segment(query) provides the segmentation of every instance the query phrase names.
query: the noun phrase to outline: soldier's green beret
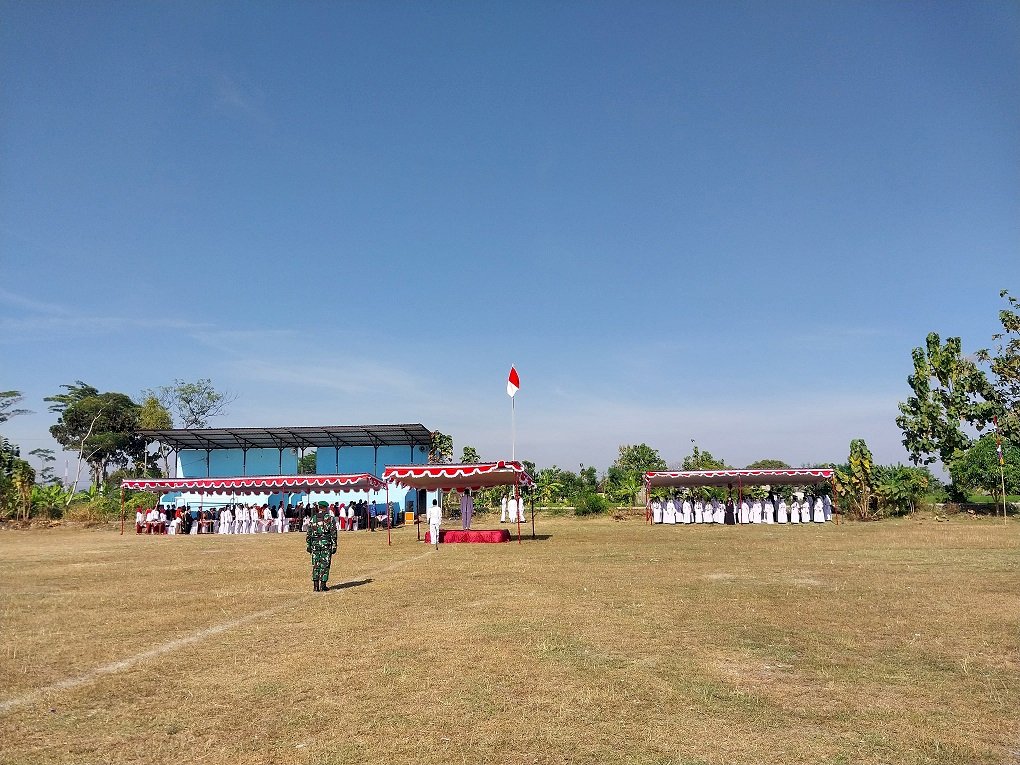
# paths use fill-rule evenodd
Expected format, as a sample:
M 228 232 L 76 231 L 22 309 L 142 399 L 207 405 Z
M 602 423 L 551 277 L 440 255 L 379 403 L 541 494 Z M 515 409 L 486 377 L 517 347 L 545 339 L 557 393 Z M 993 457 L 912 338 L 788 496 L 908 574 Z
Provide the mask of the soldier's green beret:
M 327 501 L 321 500 L 317 502 L 317 506 L 320 508 L 328 508 L 329 504 Z

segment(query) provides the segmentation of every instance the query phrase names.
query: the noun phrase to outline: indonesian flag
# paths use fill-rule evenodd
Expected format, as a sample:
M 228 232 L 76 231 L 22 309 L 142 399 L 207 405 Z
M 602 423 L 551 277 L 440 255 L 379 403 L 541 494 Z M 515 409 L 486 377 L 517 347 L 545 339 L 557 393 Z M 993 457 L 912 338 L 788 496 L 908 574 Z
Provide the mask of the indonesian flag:
M 507 395 L 513 398 L 520 387 L 520 381 L 518 373 L 513 365 L 511 367 L 507 383 Z

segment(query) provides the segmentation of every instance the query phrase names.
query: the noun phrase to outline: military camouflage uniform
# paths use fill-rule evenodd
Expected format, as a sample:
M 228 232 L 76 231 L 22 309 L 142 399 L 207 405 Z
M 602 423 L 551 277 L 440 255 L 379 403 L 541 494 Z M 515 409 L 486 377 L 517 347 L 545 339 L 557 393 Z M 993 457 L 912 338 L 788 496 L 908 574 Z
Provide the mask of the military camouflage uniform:
M 314 515 L 309 523 L 306 536 L 306 547 L 312 558 L 312 578 L 315 591 L 326 590 L 326 583 L 328 579 L 331 560 L 337 549 L 336 525 L 331 515 L 323 509 Z

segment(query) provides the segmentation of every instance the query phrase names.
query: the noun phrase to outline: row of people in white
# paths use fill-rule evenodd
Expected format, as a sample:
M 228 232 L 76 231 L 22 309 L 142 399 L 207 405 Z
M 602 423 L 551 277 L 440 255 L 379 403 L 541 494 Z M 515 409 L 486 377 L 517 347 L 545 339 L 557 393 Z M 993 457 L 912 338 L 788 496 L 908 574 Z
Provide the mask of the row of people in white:
M 788 506 L 784 499 L 742 500 L 737 508 L 731 507 L 728 514 L 726 505 L 715 499 L 708 502 L 672 499 L 663 502 L 658 500 L 652 501 L 652 523 L 676 524 L 780 524 L 823 523 L 831 520 L 832 514 L 831 498 L 827 495 L 819 497 L 806 497 L 801 501 L 795 499 Z M 726 520 L 729 513 L 731 520 Z
M 276 532 L 283 533 L 290 530 L 290 521 L 282 510 L 277 512 L 275 519 L 272 509 L 267 505 L 261 507 L 257 506 L 238 505 L 233 508 L 225 507 L 219 512 L 214 531 L 220 534 L 247 534 Z
M 502 498 L 501 503 L 501 514 L 500 523 L 511 522 L 509 523 L 525 522 L 524 507 L 524 501 L 512 495 L 507 495 Z

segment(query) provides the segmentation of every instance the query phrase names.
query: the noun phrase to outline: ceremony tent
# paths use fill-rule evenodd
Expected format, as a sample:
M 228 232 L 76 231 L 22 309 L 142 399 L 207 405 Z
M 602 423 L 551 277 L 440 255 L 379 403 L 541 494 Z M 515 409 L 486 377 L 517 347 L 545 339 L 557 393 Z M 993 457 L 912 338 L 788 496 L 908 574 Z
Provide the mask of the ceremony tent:
M 121 484 L 121 498 L 122 516 L 121 533 L 124 534 L 125 520 L 124 490 L 129 489 L 141 491 L 166 492 L 188 491 L 203 495 L 235 495 L 277 493 L 302 493 L 316 491 L 378 492 L 386 488 L 386 483 L 370 473 L 359 474 L 266 476 L 219 477 L 207 478 L 174 478 L 124 479 Z
M 387 484 L 392 483 L 416 489 L 465 492 L 504 486 L 513 486 L 515 499 L 520 503 L 520 486 L 534 486 L 533 481 L 519 461 L 499 461 L 488 463 L 434 464 L 428 465 L 392 465 L 385 468 L 382 478 Z M 451 531 L 443 532 L 450 541 L 506 541 L 509 537 L 507 530 L 475 531 Z M 518 511 L 517 522 L 519 543 L 521 542 L 520 515 Z M 534 515 L 532 514 L 533 536 L 534 532 Z
M 720 487 L 737 485 L 741 500 L 744 486 L 767 486 L 788 485 L 800 486 L 815 485 L 828 482 L 833 486 L 832 499 L 833 516 L 838 526 L 838 519 L 834 478 L 834 470 L 830 468 L 788 468 L 784 469 L 729 469 L 698 471 L 649 471 L 645 473 L 646 501 L 646 519 L 650 519 L 651 501 L 650 490 L 654 488 L 667 487 L 676 488 L 705 487 L 709 486 Z

